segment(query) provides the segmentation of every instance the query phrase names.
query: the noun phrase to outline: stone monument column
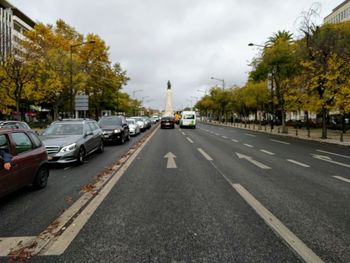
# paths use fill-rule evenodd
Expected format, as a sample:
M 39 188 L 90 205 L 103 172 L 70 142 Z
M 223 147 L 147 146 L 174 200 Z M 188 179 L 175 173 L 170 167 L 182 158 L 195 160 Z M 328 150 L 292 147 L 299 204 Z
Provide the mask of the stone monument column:
M 170 81 L 167 82 L 166 99 L 165 112 L 164 116 L 173 116 L 174 112 L 173 112 L 172 95 L 171 85 Z

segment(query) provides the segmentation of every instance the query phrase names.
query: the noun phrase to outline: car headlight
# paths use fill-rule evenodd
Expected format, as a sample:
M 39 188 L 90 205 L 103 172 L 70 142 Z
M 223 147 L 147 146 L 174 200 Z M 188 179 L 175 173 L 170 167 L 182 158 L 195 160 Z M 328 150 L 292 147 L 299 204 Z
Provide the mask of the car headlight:
M 63 147 L 60 151 L 60 152 L 65 153 L 70 152 L 75 150 L 77 145 L 75 144 L 77 143 L 74 143 Z
M 116 129 L 115 128 L 114 133 L 120 133 L 122 131 L 120 129 Z

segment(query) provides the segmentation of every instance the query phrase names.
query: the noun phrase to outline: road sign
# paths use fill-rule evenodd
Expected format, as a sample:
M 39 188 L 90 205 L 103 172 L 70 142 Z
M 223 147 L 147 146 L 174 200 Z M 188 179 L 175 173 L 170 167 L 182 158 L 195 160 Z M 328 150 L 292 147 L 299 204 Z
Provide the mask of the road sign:
M 89 110 L 89 96 L 85 95 L 76 95 L 75 98 L 75 110 L 78 111 L 85 111 Z

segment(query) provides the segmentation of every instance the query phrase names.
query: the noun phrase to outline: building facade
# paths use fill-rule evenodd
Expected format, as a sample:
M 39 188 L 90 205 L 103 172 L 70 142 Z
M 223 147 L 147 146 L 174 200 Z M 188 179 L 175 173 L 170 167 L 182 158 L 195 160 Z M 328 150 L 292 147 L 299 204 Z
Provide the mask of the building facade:
M 5 0 L 0 0 L 0 57 L 2 56 L 4 57 L 14 51 L 21 52 L 20 42 L 24 37 L 25 32 L 34 28 L 35 22 L 14 6 Z
M 324 23 L 338 23 L 350 20 L 350 0 L 345 0 L 344 2 L 339 5 L 334 9 L 333 9 L 331 14 L 324 18 Z

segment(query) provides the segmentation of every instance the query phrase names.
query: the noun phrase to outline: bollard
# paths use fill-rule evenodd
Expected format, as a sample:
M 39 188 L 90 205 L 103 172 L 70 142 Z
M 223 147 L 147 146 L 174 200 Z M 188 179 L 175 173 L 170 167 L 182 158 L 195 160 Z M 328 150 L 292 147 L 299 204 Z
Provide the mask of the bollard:
M 342 131 L 340 135 L 340 142 L 343 142 L 343 136 L 344 132 Z
M 266 124 L 264 127 L 265 132 L 267 129 Z
M 298 128 L 296 128 L 296 136 L 298 136 Z
M 308 128 L 307 133 L 308 138 L 310 138 L 310 128 L 309 130 Z
M 280 133 L 280 129 L 279 127 L 277 132 Z

